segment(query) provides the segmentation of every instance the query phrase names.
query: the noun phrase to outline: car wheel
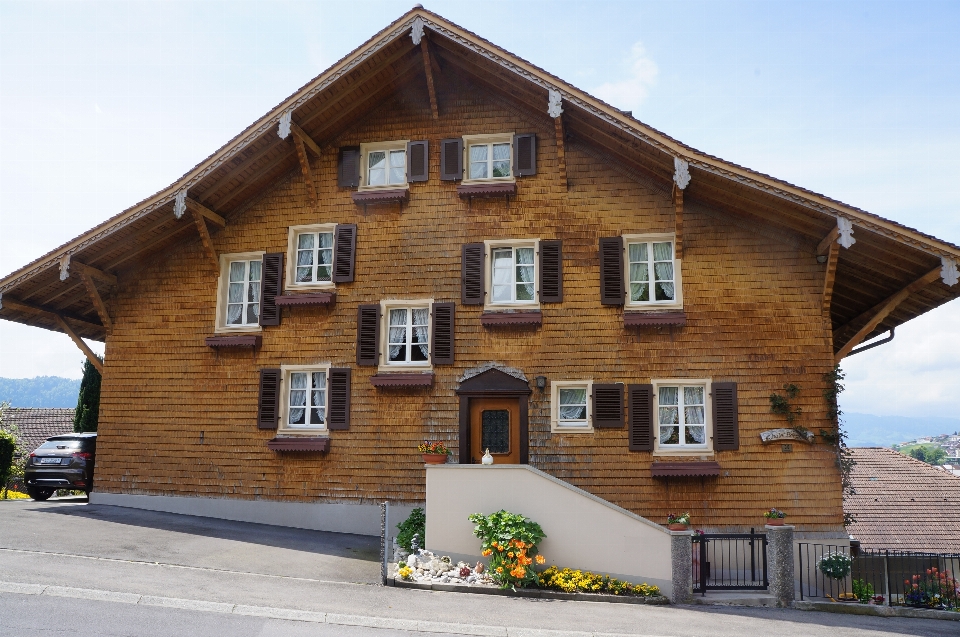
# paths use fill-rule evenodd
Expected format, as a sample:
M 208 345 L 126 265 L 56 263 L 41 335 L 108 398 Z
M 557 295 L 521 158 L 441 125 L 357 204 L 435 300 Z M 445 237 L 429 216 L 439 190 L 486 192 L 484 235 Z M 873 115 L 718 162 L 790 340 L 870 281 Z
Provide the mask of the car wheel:
M 28 486 L 27 493 L 32 499 L 36 501 L 46 501 L 53 495 L 54 489 L 38 488 L 29 488 Z

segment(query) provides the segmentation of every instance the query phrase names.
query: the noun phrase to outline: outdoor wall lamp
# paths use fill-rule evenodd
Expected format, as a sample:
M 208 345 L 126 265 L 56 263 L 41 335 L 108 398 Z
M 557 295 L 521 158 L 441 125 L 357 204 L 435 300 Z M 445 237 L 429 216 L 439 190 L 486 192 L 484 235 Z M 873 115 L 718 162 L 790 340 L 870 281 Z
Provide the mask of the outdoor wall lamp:
M 541 392 L 545 390 L 547 378 L 543 375 L 535 377 L 536 386 Z

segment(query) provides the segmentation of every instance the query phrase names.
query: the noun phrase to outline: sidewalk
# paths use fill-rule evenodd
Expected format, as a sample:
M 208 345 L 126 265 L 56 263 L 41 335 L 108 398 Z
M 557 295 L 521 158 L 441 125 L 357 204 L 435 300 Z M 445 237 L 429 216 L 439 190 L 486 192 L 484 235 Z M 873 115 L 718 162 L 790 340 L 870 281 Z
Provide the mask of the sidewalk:
M 781 609 L 689 606 L 665 607 L 514 598 L 413 590 L 379 586 L 378 539 L 240 523 L 71 502 L 1 502 L 0 513 L 0 580 L 10 583 L 99 591 L 198 602 L 324 614 L 328 617 L 353 616 L 402 630 L 413 630 L 407 622 L 419 622 L 417 631 L 478 634 L 468 627 L 482 627 L 500 635 L 532 634 L 532 628 L 569 634 L 610 634 L 690 637 L 702 635 L 741 637 L 748 635 L 808 636 L 955 635 L 956 623 L 927 620 L 849 616 Z

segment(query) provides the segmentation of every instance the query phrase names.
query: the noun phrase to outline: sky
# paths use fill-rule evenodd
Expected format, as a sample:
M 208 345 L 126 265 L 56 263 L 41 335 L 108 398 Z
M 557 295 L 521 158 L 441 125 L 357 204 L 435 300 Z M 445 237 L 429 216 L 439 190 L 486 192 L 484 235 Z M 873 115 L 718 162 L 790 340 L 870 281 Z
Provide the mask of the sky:
M 960 2 L 778 2 L 424 1 L 424 6 L 577 86 L 629 111 L 647 124 L 698 149 L 829 196 L 960 245 Z M 57 2 L 0 0 L 0 277 L 10 273 L 168 185 L 315 76 L 412 7 L 413 1 L 294 2 L 216 1 Z M 840 402 L 845 411 L 900 416 L 955 416 L 960 411 L 960 302 L 953 302 L 900 327 L 893 342 L 844 360 L 847 388 Z M 80 376 L 82 356 L 66 335 L 0 321 L 0 377 Z

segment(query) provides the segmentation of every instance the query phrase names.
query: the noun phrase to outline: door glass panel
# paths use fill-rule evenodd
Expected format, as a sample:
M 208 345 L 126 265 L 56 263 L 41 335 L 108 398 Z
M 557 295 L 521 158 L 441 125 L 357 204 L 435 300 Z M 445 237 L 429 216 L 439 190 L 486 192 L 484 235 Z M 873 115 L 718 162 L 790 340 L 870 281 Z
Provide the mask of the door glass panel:
M 483 410 L 481 416 L 481 452 L 489 449 L 491 454 L 506 454 L 510 452 L 510 419 L 508 410 Z

